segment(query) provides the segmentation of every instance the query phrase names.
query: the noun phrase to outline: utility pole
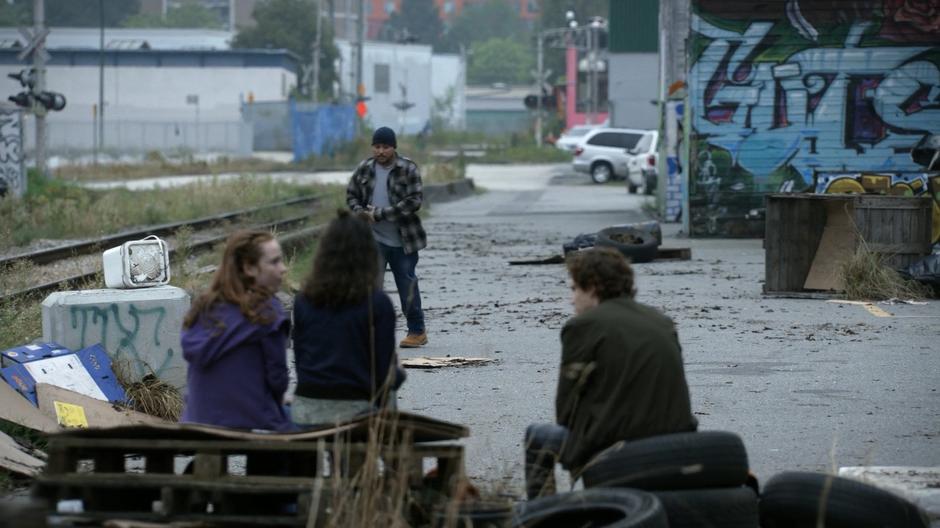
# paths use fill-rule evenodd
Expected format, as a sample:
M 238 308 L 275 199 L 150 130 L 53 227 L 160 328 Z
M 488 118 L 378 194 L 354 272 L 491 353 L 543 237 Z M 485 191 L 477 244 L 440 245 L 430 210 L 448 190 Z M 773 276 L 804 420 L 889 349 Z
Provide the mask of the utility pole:
M 536 116 L 535 139 L 536 146 L 542 148 L 542 132 L 543 128 L 542 109 L 542 86 L 544 82 L 543 61 L 543 37 L 540 30 L 537 34 L 537 74 L 536 85 L 537 93 Z
M 97 129 L 95 132 L 97 135 L 95 159 L 97 163 L 98 151 L 104 148 L 104 143 L 104 0 L 99 0 L 99 87 L 97 111 L 98 113 L 97 120 Z M 164 12 L 166 7 L 164 2 Z
M 357 38 L 356 53 L 356 93 L 361 96 L 364 95 L 363 76 L 363 50 L 365 33 L 364 14 L 364 6 L 365 0 L 357 0 L 357 27 L 356 34 Z M 357 125 L 357 135 L 360 131 L 361 125 L 361 119 L 356 121 Z
M 45 89 L 45 66 L 46 60 L 44 35 L 42 36 L 44 29 L 44 0 L 34 0 L 34 30 L 36 35 L 40 35 L 33 54 L 33 61 L 36 79 L 35 84 L 35 93 L 42 93 Z M 40 176 L 44 178 L 46 174 L 46 123 L 45 119 L 46 109 L 40 104 L 34 102 L 34 113 L 36 120 L 36 169 Z
M 322 24 L 322 0 L 317 0 L 316 5 L 317 12 L 316 21 L 316 31 L 313 54 L 313 77 L 311 89 L 312 101 L 318 103 L 318 93 L 320 69 L 321 44 Z
M 356 38 L 356 77 L 357 91 L 362 84 L 363 80 L 363 51 L 365 34 L 364 13 L 364 6 L 365 0 L 357 0 L 357 15 Z

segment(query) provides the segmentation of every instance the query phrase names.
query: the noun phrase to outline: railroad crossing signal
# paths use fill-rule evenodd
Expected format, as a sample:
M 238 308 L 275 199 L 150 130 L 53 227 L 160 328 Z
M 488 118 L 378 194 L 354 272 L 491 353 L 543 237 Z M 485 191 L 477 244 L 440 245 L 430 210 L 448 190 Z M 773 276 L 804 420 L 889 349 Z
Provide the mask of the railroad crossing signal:
M 38 50 L 39 55 L 45 63 L 51 58 L 43 45 L 44 41 L 50 30 L 45 27 L 38 31 L 28 28 L 21 27 L 17 29 L 26 40 L 27 44 L 18 55 L 18 59 L 22 61 L 33 55 Z

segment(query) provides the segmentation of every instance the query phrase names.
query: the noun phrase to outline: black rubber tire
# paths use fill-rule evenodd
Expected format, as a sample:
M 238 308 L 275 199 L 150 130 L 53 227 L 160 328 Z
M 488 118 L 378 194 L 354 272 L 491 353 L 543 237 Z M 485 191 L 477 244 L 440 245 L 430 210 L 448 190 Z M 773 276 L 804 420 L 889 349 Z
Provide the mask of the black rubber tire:
M 649 490 L 678 490 L 702 488 L 719 488 L 736 487 L 745 484 L 748 476 L 748 460 L 744 445 L 740 437 L 734 433 L 721 431 L 704 431 L 656 436 L 629 442 L 620 442 L 601 452 L 588 462 L 581 474 L 585 488 L 608 487 L 625 487 Z
M 771 477 L 764 486 L 760 502 L 760 514 L 761 526 L 765 528 L 795 528 L 823 526 L 827 528 L 927 528 L 929 524 L 926 514 L 915 505 L 892 493 L 858 481 L 820 473 L 800 472 L 784 472 Z M 817 524 L 821 512 L 823 524 Z
M 634 194 L 638 191 L 638 186 L 628 182 L 627 185 L 627 189 L 629 194 Z
M 652 494 L 637 490 L 617 489 L 595 489 L 577 491 L 544 497 L 521 503 L 517 508 L 517 513 L 512 528 L 548 528 L 573 526 L 584 527 L 635 528 L 668 528 L 668 523 L 665 512 L 659 500 Z
M 658 249 L 659 241 L 649 233 L 644 232 L 629 228 L 612 227 L 603 229 L 597 233 L 597 237 L 595 243 L 595 247 L 610 247 L 615 249 L 628 258 L 634 263 L 642 263 L 654 261 L 658 254 Z M 643 239 L 641 244 L 627 244 L 616 241 L 611 238 L 611 235 L 617 233 L 628 233 Z
M 759 522 L 758 497 L 750 487 L 739 487 L 735 488 L 722 488 L 653 492 L 660 500 L 666 512 L 670 528 L 709 528 L 713 527 L 732 528 L 758 528 Z

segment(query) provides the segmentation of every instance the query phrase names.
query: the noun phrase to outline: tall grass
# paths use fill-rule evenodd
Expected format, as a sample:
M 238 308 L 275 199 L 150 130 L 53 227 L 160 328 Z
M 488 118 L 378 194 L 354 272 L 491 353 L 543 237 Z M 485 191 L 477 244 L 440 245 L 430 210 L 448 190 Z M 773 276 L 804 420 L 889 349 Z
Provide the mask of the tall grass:
M 171 161 L 158 152 L 150 152 L 143 161 L 132 163 L 120 163 L 96 165 L 62 165 L 51 173 L 58 179 L 69 181 L 100 181 L 141 179 L 167 175 L 191 175 L 257 172 L 273 172 L 291 169 L 289 164 L 256 159 L 240 159 L 220 158 L 211 163 L 187 158 L 176 161 Z
M 181 187 L 140 191 L 119 190 L 93 191 L 59 181 L 34 179 L 30 183 L 28 195 L 20 200 L 10 198 L 0 199 L 0 216 L 6 220 L 0 224 L 0 250 L 27 245 L 38 239 L 58 239 L 85 238 L 104 235 L 137 226 L 143 226 L 195 218 L 221 212 L 256 206 L 328 189 L 336 186 L 295 185 L 264 178 L 243 177 L 236 180 L 222 181 L 212 180 Z

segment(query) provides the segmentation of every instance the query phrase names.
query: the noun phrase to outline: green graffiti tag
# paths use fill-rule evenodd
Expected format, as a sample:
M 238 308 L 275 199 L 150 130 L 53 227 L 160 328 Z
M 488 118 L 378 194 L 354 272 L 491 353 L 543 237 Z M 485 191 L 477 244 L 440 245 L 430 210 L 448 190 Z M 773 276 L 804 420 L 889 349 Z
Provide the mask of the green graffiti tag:
M 114 359 L 128 359 L 138 376 L 142 376 L 152 372 L 158 376 L 171 366 L 175 353 L 172 347 L 166 348 L 165 355 L 158 366 L 150 364 L 144 356 L 156 359 L 154 353 L 142 354 L 142 351 L 158 350 L 162 347 L 159 333 L 166 315 L 166 309 L 162 307 L 143 309 L 138 308 L 133 304 L 123 305 L 113 303 L 106 306 L 70 306 L 70 321 L 72 329 L 80 332 L 82 348 L 101 342 L 113 355 Z M 147 342 L 144 333 L 147 323 L 152 326 L 153 334 L 151 340 Z M 126 306 L 126 317 L 121 317 L 120 306 Z M 96 340 L 93 336 L 99 336 Z

